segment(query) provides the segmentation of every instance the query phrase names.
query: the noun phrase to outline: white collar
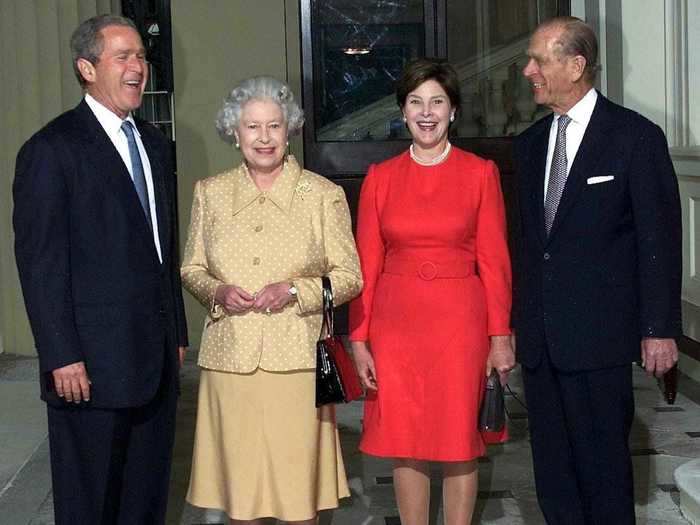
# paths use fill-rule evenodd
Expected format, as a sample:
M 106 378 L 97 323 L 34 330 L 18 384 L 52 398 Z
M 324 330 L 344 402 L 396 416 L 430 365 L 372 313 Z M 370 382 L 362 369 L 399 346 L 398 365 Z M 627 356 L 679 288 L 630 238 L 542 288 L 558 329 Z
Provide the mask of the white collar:
M 105 131 L 110 137 L 117 137 L 121 129 L 122 123 L 125 121 L 130 121 L 139 137 L 140 133 L 138 129 L 131 113 L 123 120 L 118 116 L 97 100 L 88 93 L 85 93 L 85 100 L 86 102 Z
M 570 117 L 572 121 L 583 126 L 585 128 L 588 124 L 590 120 L 596 104 L 598 96 L 597 91 L 592 87 L 570 110 L 566 112 L 566 115 Z M 556 123 L 561 115 L 559 114 L 555 114 L 554 123 Z

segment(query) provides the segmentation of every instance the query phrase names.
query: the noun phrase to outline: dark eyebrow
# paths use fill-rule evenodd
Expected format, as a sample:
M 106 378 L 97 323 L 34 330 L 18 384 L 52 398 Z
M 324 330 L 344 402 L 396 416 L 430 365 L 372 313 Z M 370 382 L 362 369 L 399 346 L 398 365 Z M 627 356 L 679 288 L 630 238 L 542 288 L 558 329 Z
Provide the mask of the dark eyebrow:
M 436 95 L 429 97 L 430 99 L 443 98 L 448 98 L 447 95 L 443 94 L 439 94 L 441 95 Z M 410 94 L 406 97 L 408 98 L 412 98 L 422 100 L 422 97 L 419 96 L 414 94 Z

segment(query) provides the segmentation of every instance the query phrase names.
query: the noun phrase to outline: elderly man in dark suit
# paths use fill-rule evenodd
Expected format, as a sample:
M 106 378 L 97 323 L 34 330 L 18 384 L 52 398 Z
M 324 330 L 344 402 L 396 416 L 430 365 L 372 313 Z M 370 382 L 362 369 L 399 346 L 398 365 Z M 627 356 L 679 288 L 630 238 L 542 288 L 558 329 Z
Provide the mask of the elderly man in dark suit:
M 143 43 L 131 20 L 102 14 L 82 23 L 71 38 L 74 70 L 86 93 L 83 102 L 46 125 L 26 142 L 18 154 L 13 192 L 16 258 L 26 306 L 40 361 L 42 397 L 47 403 L 56 524 L 158 524 L 164 522 L 174 431 L 178 371 L 187 341 L 176 240 L 174 173 L 170 143 L 155 127 L 131 115 L 140 105 L 148 74 Z
M 593 88 L 597 66 L 597 42 L 592 29 L 577 18 L 565 17 L 546 21 L 533 33 L 528 50 L 529 60 L 523 72 L 533 90 L 535 101 L 552 109 L 554 113 L 536 123 L 517 139 L 516 150 L 522 237 L 516 267 L 516 296 L 513 322 L 517 338 L 517 358 L 523 366 L 538 500 L 549 524 L 634 524 L 633 480 L 628 440 L 634 412 L 631 363 L 641 360 L 648 373 L 660 376 L 677 361 L 676 337 L 680 336 L 681 226 L 678 188 L 663 130 L 640 115 L 611 102 Z

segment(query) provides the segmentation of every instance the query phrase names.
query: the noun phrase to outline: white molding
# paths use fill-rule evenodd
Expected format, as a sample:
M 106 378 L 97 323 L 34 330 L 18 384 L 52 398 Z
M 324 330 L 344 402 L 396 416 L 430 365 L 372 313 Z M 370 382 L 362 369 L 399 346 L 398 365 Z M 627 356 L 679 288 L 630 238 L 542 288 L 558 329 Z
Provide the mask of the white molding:
M 700 160 L 700 145 L 694 145 L 692 146 L 680 146 L 670 147 L 669 149 L 673 160 Z
M 675 148 L 670 149 L 673 166 L 679 181 L 682 179 L 688 179 L 689 182 L 697 183 L 700 178 L 700 145 L 695 147 Z M 681 197 L 683 198 L 683 193 L 681 190 Z
M 700 306 L 694 304 L 686 300 L 682 300 L 681 305 L 682 315 L 683 334 L 696 341 L 700 341 Z M 695 364 L 694 368 L 698 376 L 693 378 L 700 382 L 700 362 L 693 360 Z M 687 374 L 685 367 L 681 366 L 681 369 Z
M 700 203 L 700 199 L 690 195 L 688 199 L 689 208 L 687 218 L 687 228 L 689 240 L 688 253 L 688 267 L 687 271 L 690 281 L 697 281 L 698 276 L 697 259 L 697 237 L 696 224 L 699 217 L 697 208 Z M 683 298 L 694 304 L 698 304 L 698 297 L 693 297 L 691 286 L 689 285 Z M 699 280 L 696 284 L 700 284 Z
M 700 177 L 680 174 L 679 181 L 683 226 L 683 260 L 682 297 L 684 301 L 695 306 L 693 312 L 696 317 L 691 323 L 700 327 Z
M 606 0 L 599 0 L 598 27 L 599 53 L 600 71 L 599 76 L 601 93 L 607 96 L 608 94 L 607 53 L 607 21 Z
M 688 17 L 687 0 L 665 0 L 665 66 L 666 94 L 666 133 L 669 144 L 674 148 L 678 147 L 683 148 L 689 146 L 689 100 L 688 67 L 688 35 L 687 31 Z

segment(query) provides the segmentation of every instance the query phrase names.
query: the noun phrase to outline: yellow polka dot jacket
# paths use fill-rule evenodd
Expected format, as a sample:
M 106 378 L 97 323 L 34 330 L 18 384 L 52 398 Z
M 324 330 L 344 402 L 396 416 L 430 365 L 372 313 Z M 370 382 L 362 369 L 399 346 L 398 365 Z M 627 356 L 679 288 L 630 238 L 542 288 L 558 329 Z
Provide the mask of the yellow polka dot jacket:
M 358 295 L 362 287 L 362 279 L 347 202 L 342 188 L 327 179 L 301 168 L 293 157 L 289 156 L 280 175 L 270 190 L 262 191 L 257 188 L 244 165 L 196 183 L 187 242 L 181 272 L 184 287 L 209 310 L 199 352 L 199 365 L 208 369 L 245 373 L 260 368 L 269 371 L 284 371 L 313 368 L 315 364 L 315 344 L 319 337 L 322 317 L 322 293 L 321 276 L 326 275 L 331 279 L 336 307 Z M 216 288 L 223 284 L 234 284 L 252 293 L 271 283 L 290 280 L 297 289 L 297 301 L 270 315 L 254 311 L 229 315 L 212 308 Z

